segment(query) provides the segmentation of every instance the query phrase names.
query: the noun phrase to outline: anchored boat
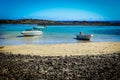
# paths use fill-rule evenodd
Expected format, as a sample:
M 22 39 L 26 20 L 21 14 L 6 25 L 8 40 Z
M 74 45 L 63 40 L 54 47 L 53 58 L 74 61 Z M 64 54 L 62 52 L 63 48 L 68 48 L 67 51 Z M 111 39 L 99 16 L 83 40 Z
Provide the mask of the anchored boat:
M 34 30 L 28 30 L 24 31 L 20 34 L 23 34 L 25 36 L 37 36 L 43 34 L 43 32 L 42 31 Z
M 45 29 L 45 27 L 39 26 L 35 26 L 32 28 L 37 29 Z
M 94 34 L 81 34 L 81 31 L 79 35 L 76 35 L 76 39 L 81 40 L 90 40 L 93 35 Z

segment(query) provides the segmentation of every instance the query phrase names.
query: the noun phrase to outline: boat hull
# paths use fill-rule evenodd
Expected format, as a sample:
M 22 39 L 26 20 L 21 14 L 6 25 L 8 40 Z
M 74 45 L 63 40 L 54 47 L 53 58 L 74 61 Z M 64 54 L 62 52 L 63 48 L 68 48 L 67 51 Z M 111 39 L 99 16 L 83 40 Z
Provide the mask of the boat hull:
M 90 40 L 93 35 L 76 35 L 76 39 L 81 40 Z
M 24 31 L 20 34 L 23 34 L 25 36 L 38 36 L 44 33 L 41 32 L 43 31 Z
M 37 29 L 44 29 L 46 27 L 35 26 L 32 28 Z

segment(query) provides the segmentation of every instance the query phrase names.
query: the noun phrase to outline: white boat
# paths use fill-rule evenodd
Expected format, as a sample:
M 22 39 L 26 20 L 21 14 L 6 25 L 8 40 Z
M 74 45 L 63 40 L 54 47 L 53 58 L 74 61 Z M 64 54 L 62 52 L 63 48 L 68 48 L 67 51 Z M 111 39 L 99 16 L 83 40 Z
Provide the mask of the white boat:
M 37 36 L 43 34 L 43 32 L 41 31 L 31 30 L 28 30 L 24 31 L 20 34 L 23 34 L 25 36 Z
M 46 27 L 39 26 L 35 26 L 32 28 L 37 29 L 44 29 Z
M 81 40 L 90 40 L 93 35 L 94 34 L 78 34 L 80 35 L 76 35 L 76 39 Z

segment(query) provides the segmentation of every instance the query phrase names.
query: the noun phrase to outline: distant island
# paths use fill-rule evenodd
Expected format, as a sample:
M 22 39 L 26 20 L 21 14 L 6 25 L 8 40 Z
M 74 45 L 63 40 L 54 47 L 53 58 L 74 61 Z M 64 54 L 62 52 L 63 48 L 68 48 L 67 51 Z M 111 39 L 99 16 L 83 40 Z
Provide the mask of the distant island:
M 85 25 L 98 26 L 120 26 L 120 21 L 58 21 L 48 20 L 34 19 L 23 19 L 13 20 L 5 19 L 1 19 L 0 22 L 0 24 L 32 24 L 45 25 Z

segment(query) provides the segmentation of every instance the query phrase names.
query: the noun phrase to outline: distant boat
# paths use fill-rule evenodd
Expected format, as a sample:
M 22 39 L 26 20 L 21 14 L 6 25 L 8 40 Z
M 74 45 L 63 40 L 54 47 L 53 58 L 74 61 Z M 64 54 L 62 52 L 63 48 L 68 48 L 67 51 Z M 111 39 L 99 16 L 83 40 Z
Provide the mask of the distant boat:
M 35 26 L 32 28 L 37 29 L 45 29 L 45 27 L 39 26 Z
M 43 34 L 43 32 L 42 31 L 30 30 L 26 29 L 28 30 L 22 32 L 21 34 L 23 34 L 25 36 L 37 36 Z
M 94 34 L 78 34 L 80 35 L 76 35 L 76 39 L 81 40 L 90 40 L 93 35 Z

